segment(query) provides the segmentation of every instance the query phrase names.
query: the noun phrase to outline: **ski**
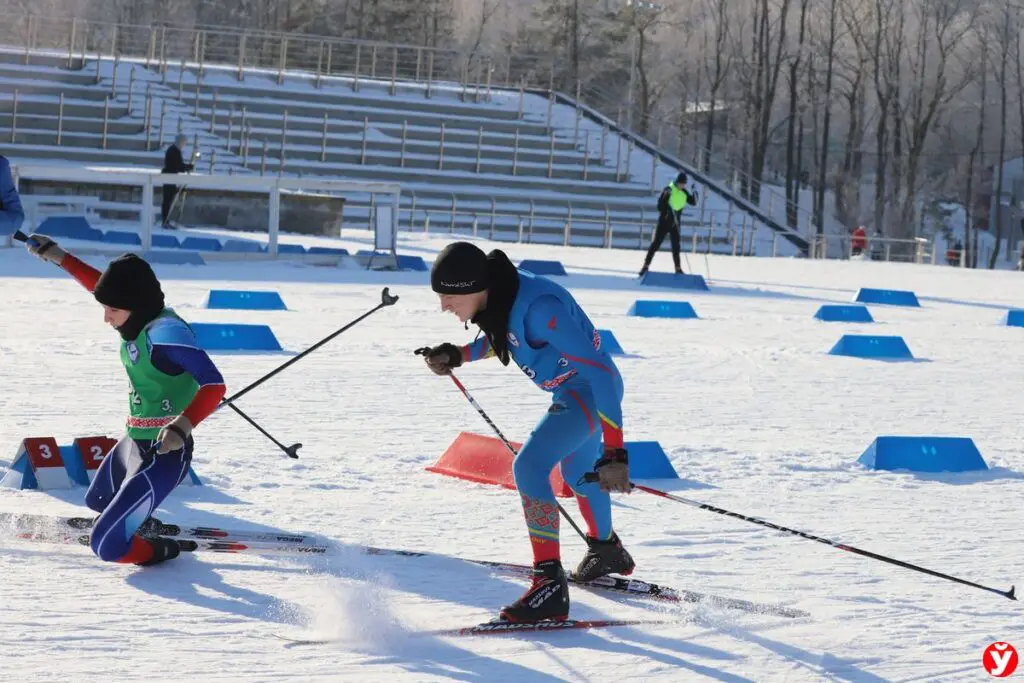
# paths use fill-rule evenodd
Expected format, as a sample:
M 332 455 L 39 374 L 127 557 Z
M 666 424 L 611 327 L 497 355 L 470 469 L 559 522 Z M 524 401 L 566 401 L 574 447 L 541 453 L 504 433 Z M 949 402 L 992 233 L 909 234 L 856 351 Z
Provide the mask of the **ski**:
M 202 526 L 188 527 L 149 520 L 142 533 L 177 539 L 185 552 L 202 551 L 278 555 L 326 554 L 330 547 L 316 536 L 278 532 L 246 531 Z M 634 597 L 675 603 L 706 604 L 714 607 L 789 618 L 809 617 L 809 612 L 784 606 L 756 602 L 666 586 L 640 580 L 615 576 L 605 576 L 589 582 L 570 582 L 584 588 L 608 591 Z M 75 542 L 77 538 L 65 539 L 69 532 L 89 530 L 94 519 L 85 517 L 59 517 L 44 515 L 12 513 L 0 513 L 0 528 L 9 525 L 28 528 L 33 537 L 28 540 L 45 540 L 48 533 L 59 537 L 56 542 Z M 532 570 L 531 566 L 507 562 L 471 559 L 424 552 L 364 546 L 354 547 L 365 554 L 416 558 L 434 558 L 463 561 L 517 576 L 528 577 Z
M 563 621 L 509 622 L 503 621 L 488 622 L 468 627 L 430 631 L 428 635 L 447 636 L 503 635 L 511 634 L 577 630 L 588 630 L 626 626 L 658 624 L 669 623 L 663 620 L 644 620 L 640 619 L 624 620 L 605 619 L 601 620 L 574 620 L 570 619 Z
M 190 527 L 158 522 L 151 519 L 139 530 L 145 535 L 153 535 L 178 539 L 235 541 L 243 543 L 263 543 L 299 545 L 312 544 L 327 549 L 322 543 L 317 544 L 315 537 L 307 535 L 272 532 L 233 530 L 202 526 Z M 63 529 L 90 530 L 95 519 L 84 517 L 58 517 L 43 515 L 12 513 L 0 513 L 0 526 L 13 523 L 16 527 L 25 526 L 58 530 Z
M 411 633 L 410 635 L 423 636 L 457 636 L 508 635 L 512 634 L 597 629 L 628 626 L 666 624 L 671 622 L 664 620 L 630 619 L 621 619 L 576 620 L 570 619 L 563 621 L 550 620 L 527 622 L 516 622 L 498 621 L 482 623 L 471 626 Z M 321 645 L 341 642 L 338 638 L 312 638 L 306 639 L 294 638 L 278 634 L 272 634 L 277 638 L 295 645 Z
M 177 542 L 182 552 L 195 552 L 240 553 L 259 555 L 286 555 L 290 556 L 327 553 L 327 546 L 300 545 L 273 543 L 264 543 L 212 540 L 164 537 Z M 90 545 L 90 534 L 76 533 L 69 529 L 53 531 L 24 531 L 16 533 L 13 537 L 23 540 L 63 544 Z
M 608 575 L 589 582 L 579 582 L 569 578 L 570 583 L 586 588 L 605 590 L 637 597 L 679 603 L 704 603 L 715 607 L 790 618 L 799 618 L 809 616 L 808 612 L 794 608 L 720 596 L 691 590 L 674 588 L 639 580 Z M 530 566 L 499 561 L 473 560 L 461 558 L 448 558 L 457 559 L 519 576 L 530 576 L 533 570 Z M 381 555 L 394 555 L 410 557 L 445 557 L 428 553 L 370 547 L 366 547 L 365 551 L 370 554 Z

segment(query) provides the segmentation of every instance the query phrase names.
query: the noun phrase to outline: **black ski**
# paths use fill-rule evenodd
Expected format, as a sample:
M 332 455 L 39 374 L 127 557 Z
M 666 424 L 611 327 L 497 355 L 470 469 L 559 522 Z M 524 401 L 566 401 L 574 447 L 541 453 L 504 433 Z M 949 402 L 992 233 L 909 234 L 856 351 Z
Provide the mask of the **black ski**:
M 570 619 L 563 621 L 550 620 L 527 622 L 516 622 L 498 621 L 482 623 L 470 626 L 419 632 L 410 635 L 425 636 L 470 636 L 493 635 L 509 635 L 527 633 L 589 630 L 627 626 L 660 624 L 671 623 L 664 620 L 630 619 L 621 619 L 574 620 Z M 303 639 L 274 634 L 275 637 L 295 645 L 320 645 L 343 642 L 336 638 L 313 638 Z

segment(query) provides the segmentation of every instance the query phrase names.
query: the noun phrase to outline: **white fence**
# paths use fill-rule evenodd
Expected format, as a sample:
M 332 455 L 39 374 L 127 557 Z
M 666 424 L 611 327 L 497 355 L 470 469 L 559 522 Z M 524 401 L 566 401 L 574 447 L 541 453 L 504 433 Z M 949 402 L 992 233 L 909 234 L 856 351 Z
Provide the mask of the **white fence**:
M 372 218 L 376 248 L 393 252 L 398 226 L 401 187 L 398 183 L 348 181 L 331 179 L 260 176 L 243 176 L 190 174 L 166 174 L 136 170 L 59 165 L 16 164 L 11 167 L 17 185 L 25 179 L 34 180 L 138 187 L 142 189 L 141 200 L 137 207 L 139 218 L 139 232 L 143 250 L 151 249 L 155 213 L 154 202 L 154 188 L 166 184 L 179 186 L 182 190 L 199 189 L 210 191 L 247 192 L 268 196 L 268 236 L 267 254 L 277 257 L 280 226 L 280 204 L 282 192 L 315 193 L 343 197 L 368 195 L 373 198 L 372 205 L 377 208 Z M 48 195 L 40 202 L 31 195 L 24 195 L 23 199 L 30 207 L 42 203 L 53 204 L 54 196 Z M 70 194 L 65 199 L 71 204 L 90 205 L 89 200 Z M 208 225 L 200 227 L 215 228 L 220 226 Z

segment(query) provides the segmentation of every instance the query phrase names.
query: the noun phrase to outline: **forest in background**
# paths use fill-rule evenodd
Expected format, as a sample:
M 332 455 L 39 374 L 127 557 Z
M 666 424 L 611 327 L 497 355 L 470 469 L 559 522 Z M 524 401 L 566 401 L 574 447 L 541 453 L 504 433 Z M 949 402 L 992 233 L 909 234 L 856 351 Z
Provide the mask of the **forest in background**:
M 1016 208 L 991 215 L 986 197 L 996 193 L 1013 208 L 1024 202 L 1024 181 L 1004 178 L 1004 163 L 1024 156 L 1024 66 L 1022 62 L 1024 6 L 1005 0 L 667 0 L 657 4 L 627 0 L 129 0 L 0 0 L 6 16 L 31 13 L 138 25 L 221 26 L 443 48 L 490 61 L 497 72 L 574 95 L 671 152 L 719 176 L 729 175 L 742 195 L 756 202 L 764 182 L 783 186 L 791 225 L 799 211 L 810 211 L 815 225 L 823 229 L 826 192 L 834 196 L 836 219 L 850 228 L 861 223 L 890 237 L 912 237 L 923 216 L 943 203 L 960 203 L 968 213 L 968 224 L 988 229 L 998 241 L 1021 214 Z M 976 240 L 966 239 L 968 264 L 977 265 Z M 810 206 L 797 206 L 798 191 L 811 189 Z

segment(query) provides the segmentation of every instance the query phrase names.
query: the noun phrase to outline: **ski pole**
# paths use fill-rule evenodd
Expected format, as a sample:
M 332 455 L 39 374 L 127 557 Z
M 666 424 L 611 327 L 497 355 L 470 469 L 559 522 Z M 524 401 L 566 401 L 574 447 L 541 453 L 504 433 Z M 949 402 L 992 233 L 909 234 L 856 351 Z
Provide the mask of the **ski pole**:
M 225 404 L 271 441 L 289 457 L 295 459 L 299 458 L 297 451 L 302 447 L 302 443 L 296 443 L 286 447 L 261 426 L 252 418 L 232 403 Z
M 449 373 L 450 378 L 476 410 L 492 428 L 502 441 L 507 449 L 516 457 L 517 452 L 491 419 L 471 395 L 454 373 Z M 581 529 L 556 498 L 555 503 L 559 511 L 583 540 L 589 544 L 586 534 Z
M 457 377 L 453 373 L 449 373 L 449 377 L 478 413 L 488 424 L 500 439 L 513 456 L 518 455 L 516 450 L 489 416 L 476 401 Z M 555 503 L 559 511 L 583 540 L 589 544 L 586 535 L 564 508 L 556 499 Z M 425 355 L 430 349 L 426 347 L 414 350 L 416 355 Z
M 634 483 L 633 487 L 649 494 L 665 498 L 701 509 L 732 517 L 831 546 L 839 549 L 915 571 L 994 593 L 1012 600 L 1017 600 L 1014 585 L 1007 591 L 979 584 L 899 560 L 797 530 L 785 527 L 754 517 L 733 512 L 707 504 Z M 582 478 L 587 481 L 598 481 L 597 473 L 588 473 Z
M 294 459 L 298 458 L 297 451 L 302 447 L 302 443 L 296 443 L 289 446 L 285 446 L 243 411 L 232 403 L 249 391 L 290 365 L 332 339 L 381 308 L 392 305 L 399 299 L 397 295 L 390 295 L 388 288 L 384 288 L 382 295 L 382 302 L 376 307 L 325 338 L 235 394 L 235 395 L 222 401 L 218 408 L 226 405 L 270 440 L 287 455 Z M 12 238 L 22 242 L 34 242 L 20 230 L 16 230 Z
M 24 242 L 29 242 L 35 247 L 39 246 L 35 241 L 30 239 L 25 233 L 18 229 L 13 233 L 12 238 L 17 241 Z
M 295 459 L 299 458 L 297 452 L 302 446 L 300 442 L 286 447 L 255 421 L 234 404 L 236 400 L 300 359 L 334 338 L 383 307 L 394 305 L 400 297 L 389 294 L 389 290 L 386 286 L 382 292 L 380 304 L 339 329 L 244 388 L 229 398 L 223 399 L 218 408 L 225 406 L 229 407 L 271 441 L 289 457 Z
M 276 368 L 253 382 L 231 396 L 222 400 L 220 406 L 232 403 L 299 360 L 333 339 L 382 308 L 393 305 L 399 300 L 398 296 L 389 294 L 389 287 L 384 287 L 381 294 L 381 303 L 353 320 Z

